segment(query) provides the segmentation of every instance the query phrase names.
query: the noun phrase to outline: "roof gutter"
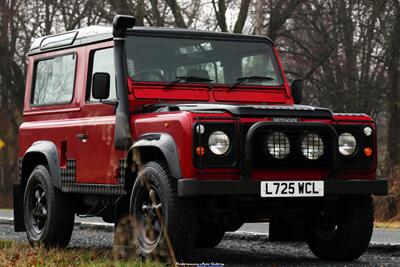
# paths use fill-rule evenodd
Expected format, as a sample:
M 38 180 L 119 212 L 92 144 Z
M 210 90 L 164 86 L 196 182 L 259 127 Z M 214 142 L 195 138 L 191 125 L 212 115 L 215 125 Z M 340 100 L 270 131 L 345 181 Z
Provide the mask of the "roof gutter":
M 115 135 L 114 145 L 117 150 L 128 150 L 132 144 L 132 138 L 130 122 L 130 111 L 128 98 L 126 58 L 125 53 L 125 47 L 126 33 L 128 28 L 132 28 L 135 24 L 136 19 L 132 16 L 120 15 L 115 15 L 113 22 L 113 30 L 114 52 L 114 61 L 116 80 L 116 87 L 118 102 L 116 110 Z

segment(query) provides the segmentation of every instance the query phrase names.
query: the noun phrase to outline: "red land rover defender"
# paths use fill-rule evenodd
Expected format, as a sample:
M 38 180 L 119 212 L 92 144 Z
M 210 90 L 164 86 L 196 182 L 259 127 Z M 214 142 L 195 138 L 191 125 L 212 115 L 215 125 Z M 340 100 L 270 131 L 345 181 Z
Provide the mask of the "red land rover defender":
M 302 96 L 301 81 L 295 81 L 289 87 L 273 43 L 267 37 L 177 29 L 134 27 L 134 17 L 115 16 L 113 27 L 90 27 L 41 38 L 34 42 L 29 52 L 23 116 L 19 139 L 20 172 L 18 184 L 14 186 L 15 231 L 26 231 L 31 244 L 42 243 L 46 246 L 67 246 L 73 229 L 74 215 L 101 216 L 107 222 L 115 222 L 125 214 L 131 213 L 137 221 L 137 242 L 143 255 L 149 255 L 156 251 L 166 231 L 176 254 L 181 255 L 196 247 L 215 247 L 227 231 L 235 231 L 245 222 L 270 222 L 270 240 L 290 239 L 289 233 L 302 234 L 314 254 L 320 258 L 334 260 L 351 260 L 359 257 L 368 247 L 373 228 L 373 204 L 371 195 L 387 195 L 387 181 L 376 177 L 377 160 L 376 125 L 369 116 L 362 114 L 336 114 L 328 109 L 299 105 Z

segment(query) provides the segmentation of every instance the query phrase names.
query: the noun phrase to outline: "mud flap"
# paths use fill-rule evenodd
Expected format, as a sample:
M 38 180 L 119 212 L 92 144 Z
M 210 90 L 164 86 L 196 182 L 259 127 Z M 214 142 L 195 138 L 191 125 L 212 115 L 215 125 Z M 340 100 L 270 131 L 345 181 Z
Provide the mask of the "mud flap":
M 21 232 L 25 231 L 24 219 L 23 212 L 23 200 L 24 196 L 23 194 L 23 190 L 20 185 L 14 185 L 13 188 L 13 200 L 14 220 L 14 227 L 16 232 Z

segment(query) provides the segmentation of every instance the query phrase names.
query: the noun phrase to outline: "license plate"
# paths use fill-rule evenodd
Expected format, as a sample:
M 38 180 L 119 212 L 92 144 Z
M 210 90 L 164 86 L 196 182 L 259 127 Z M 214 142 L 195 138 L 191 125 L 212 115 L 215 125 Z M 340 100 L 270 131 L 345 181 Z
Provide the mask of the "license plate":
M 320 197 L 324 196 L 324 181 L 261 181 L 261 197 Z

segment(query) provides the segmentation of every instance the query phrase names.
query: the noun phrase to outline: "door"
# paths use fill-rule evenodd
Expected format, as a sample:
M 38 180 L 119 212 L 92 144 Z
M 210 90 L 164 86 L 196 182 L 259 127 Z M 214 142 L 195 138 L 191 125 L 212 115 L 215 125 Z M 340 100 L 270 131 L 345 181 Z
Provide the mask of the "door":
M 108 100 L 116 99 L 114 63 L 113 58 L 113 49 L 109 47 L 98 49 L 88 49 L 90 55 L 88 59 L 89 65 L 87 88 L 86 92 L 85 103 L 82 110 L 84 115 L 81 122 L 80 130 L 76 135 L 76 156 L 77 160 L 76 165 L 76 179 L 78 183 L 115 184 L 119 183 L 119 169 L 120 161 L 123 157 L 122 153 L 115 150 L 114 145 L 115 111 L 115 107 L 111 105 L 102 103 L 92 97 L 92 85 L 91 80 L 94 73 L 99 72 L 108 73 L 110 76 L 110 95 Z

